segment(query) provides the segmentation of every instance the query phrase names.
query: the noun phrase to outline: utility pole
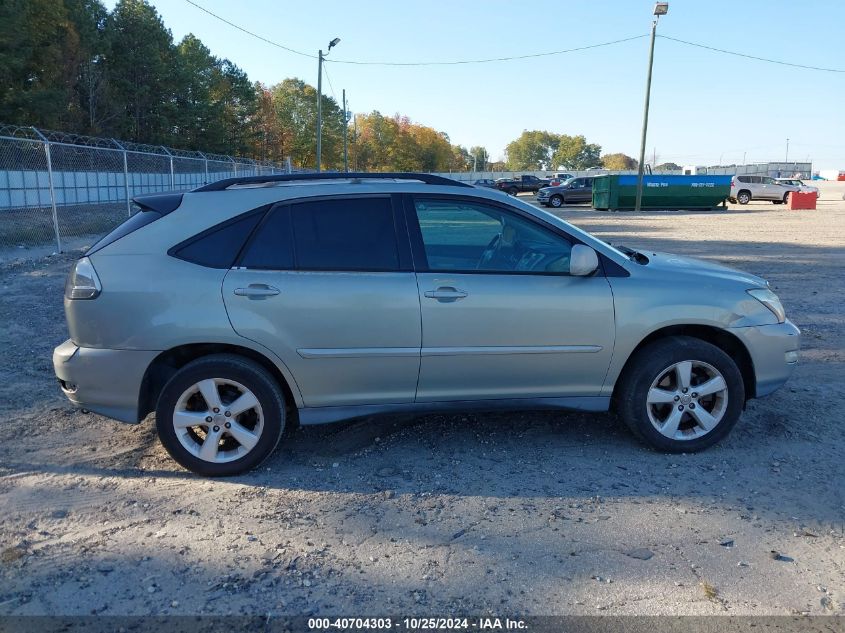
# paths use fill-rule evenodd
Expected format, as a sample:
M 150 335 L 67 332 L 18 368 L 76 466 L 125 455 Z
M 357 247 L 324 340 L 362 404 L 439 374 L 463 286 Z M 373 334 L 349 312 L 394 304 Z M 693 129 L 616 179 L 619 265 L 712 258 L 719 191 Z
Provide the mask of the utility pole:
M 347 140 L 348 132 L 348 118 L 345 88 L 342 92 L 343 96 L 342 98 L 343 104 L 343 143 L 344 165 L 344 172 L 348 174 L 348 138 Z
M 319 50 L 318 55 L 318 77 L 317 100 L 317 116 L 316 139 L 316 169 L 317 173 L 321 173 L 321 143 L 322 121 L 322 72 L 323 54 L 322 50 Z
M 788 162 L 789 143 L 789 138 L 787 138 L 786 141 L 786 151 L 785 162 Z
M 668 2 L 657 2 L 652 13 L 655 17 L 652 23 L 651 33 L 645 98 L 638 171 L 635 207 L 636 212 L 640 212 L 642 199 L 645 152 L 647 133 L 648 119 L 652 73 L 655 39 L 658 20 L 660 15 L 665 15 L 668 11 Z
M 316 171 L 321 173 L 321 143 L 322 121 L 322 68 L 324 57 L 322 50 L 318 50 L 318 75 L 317 98 L 317 116 L 316 139 Z M 340 42 L 340 38 L 334 38 L 328 45 L 327 55 L 333 47 Z

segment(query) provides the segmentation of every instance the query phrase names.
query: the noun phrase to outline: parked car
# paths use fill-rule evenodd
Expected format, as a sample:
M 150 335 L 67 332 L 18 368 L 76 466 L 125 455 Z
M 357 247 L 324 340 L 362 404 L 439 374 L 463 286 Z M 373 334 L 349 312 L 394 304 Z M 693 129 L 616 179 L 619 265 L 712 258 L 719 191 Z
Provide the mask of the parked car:
M 496 181 L 492 179 L 476 179 L 472 184 L 479 187 L 496 188 Z
M 814 193 L 818 199 L 820 196 L 820 192 L 817 187 L 805 184 L 802 180 L 795 178 L 776 178 L 777 182 L 785 185 L 798 187 L 798 191 L 804 193 Z
M 550 206 L 556 208 L 569 203 L 577 203 L 592 202 L 592 191 L 593 177 L 583 177 L 581 178 L 572 178 L 557 186 L 541 188 L 538 193 L 537 198 L 537 202 L 544 206 Z
M 533 175 L 523 175 L 515 178 L 504 178 L 496 180 L 496 188 L 509 194 L 514 196 L 521 192 L 537 192 L 541 187 L 548 186 L 549 180 L 541 179 Z
M 663 452 L 690 452 L 706 448 L 726 436 L 738 420 L 748 399 L 767 395 L 786 382 L 798 359 L 799 333 L 764 279 L 706 261 L 610 245 L 534 206 L 492 191 L 428 174 L 323 173 L 242 177 L 219 181 L 185 193 L 138 196 L 135 200 L 141 210 L 90 248 L 72 267 L 65 289 L 65 309 L 70 338 L 55 349 L 52 362 L 64 394 L 80 407 L 124 422 L 139 423 L 153 410 L 159 438 L 172 457 L 185 468 L 207 476 L 232 475 L 257 466 L 274 450 L 288 424 L 309 425 L 378 414 L 517 409 L 615 410 L 639 438 Z
M 575 177 L 571 174 L 567 173 L 554 173 L 548 178 L 549 182 L 549 186 L 557 186 L 561 184 L 565 181 L 569 179 Z
M 733 203 L 744 205 L 753 200 L 767 200 L 777 204 L 785 203 L 789 192 L 799 191 L 797 186 L 780 183 L 771 177 L 751 175 L 739 175 L 733 177 L 731 184 L 731 191 L 729 200 Z

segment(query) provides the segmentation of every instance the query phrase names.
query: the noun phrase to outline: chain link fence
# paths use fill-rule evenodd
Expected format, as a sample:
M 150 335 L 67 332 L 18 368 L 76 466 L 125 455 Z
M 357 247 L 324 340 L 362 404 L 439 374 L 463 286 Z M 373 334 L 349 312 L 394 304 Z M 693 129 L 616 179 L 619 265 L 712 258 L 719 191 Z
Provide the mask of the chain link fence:
M 141 194 L 188 190 L 223 178 L 291 172 L 290 163 L 284 165 L 237 157 L 190 151 L 40 130 L 32 127 L 0 125 L 0 251 L 54 244 L 57 251 L 76 238 L 91 238 L 106 233 L 133 213 L 132 198 Z

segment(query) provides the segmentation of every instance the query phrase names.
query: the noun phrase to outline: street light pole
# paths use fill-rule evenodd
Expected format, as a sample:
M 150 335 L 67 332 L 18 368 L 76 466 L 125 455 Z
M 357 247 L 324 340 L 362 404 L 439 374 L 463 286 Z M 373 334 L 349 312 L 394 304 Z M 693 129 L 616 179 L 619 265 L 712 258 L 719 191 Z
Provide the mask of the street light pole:
M 787 138 L 786 141 L 786 151 L 785 162 L 789 163 L 788 162 L 789 142 L 789 138 Z
M 321 49 L 318 52 L 318 74 L 317 97 L 317 115 L 316 138 L 316 170 L 319 174 L 321 170 L 321 142 L 322 120 L 322 66 L 325 57 Z M 340 42 L 340 38 L 334 38 L 328 45 L 327 55 L 333 47 Z
M 653 13 L 655 17 L 652 23 L 649 54 L 646 88 L 639 160 L 635 206 L 635 211 L 639 212 L 641 208 L 643 185 L 644 166 L 647 132 L 651 85 L 654 50 L 657 23 L 660 15 L 665 15 L 668 11 L 668 2 L 656 2 Z

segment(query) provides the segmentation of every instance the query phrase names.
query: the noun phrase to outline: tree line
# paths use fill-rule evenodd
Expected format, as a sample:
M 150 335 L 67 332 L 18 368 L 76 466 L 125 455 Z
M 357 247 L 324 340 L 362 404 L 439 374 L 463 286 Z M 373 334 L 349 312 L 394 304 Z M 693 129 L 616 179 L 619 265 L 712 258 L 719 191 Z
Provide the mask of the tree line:
M 271 87 L 252 80 L 232 61 L 215 57 L 200 39 L 190 33 L 177 43 L 154 7 L 145 0 L 119 0 L 110 13 L 99 0 L 1 0 L 0 5 L 0 122 L 207 152 L 234 155 L 281 162 L 290 157 L 294 167 L 314 167 L 316 156 L 317 89 L 298 78 L 288 78 Z M 506 160 L 493 163 L 484 146 L 465 147 L 451 143 L 448 135 L 398 114 L 390 116 L 375 111 L 346 118 L 349 168 L 362 171 L 455 171 L 584 169 L 599 165 L 612 169 L 636 169 L 637 161 L 623 154 L 601 154 L 601 146 L 587 142 L 583 135 L 572 136 L 543 131 L 526 131 L 506 147 Z M 333 97 L 323 94 L 322 99 L 323 123 L 322 156 L 326 170 L 343 167 L 344 111 Z

